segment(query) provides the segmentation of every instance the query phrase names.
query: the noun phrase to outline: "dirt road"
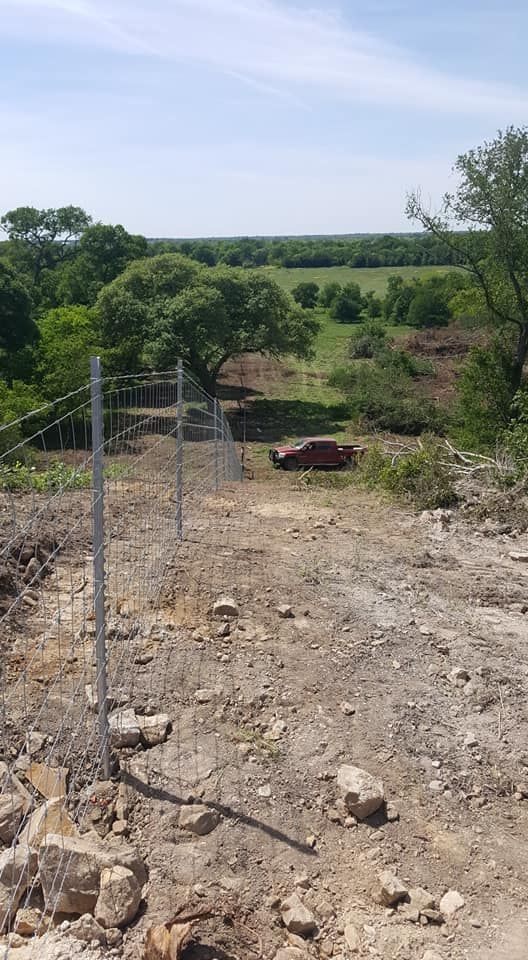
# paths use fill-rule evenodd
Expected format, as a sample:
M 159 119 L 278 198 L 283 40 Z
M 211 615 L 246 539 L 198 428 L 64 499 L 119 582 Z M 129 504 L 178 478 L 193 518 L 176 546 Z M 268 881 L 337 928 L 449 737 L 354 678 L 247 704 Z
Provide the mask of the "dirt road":
M 528 799 L 527 705 L 528 565 L 510 559 L 509 552 L 527 550 L 527 537 L 501 533 L 492 525 L 472 527 L 454 517 L 438 523 L 350 488 L 343 492 L 304 489 L 296 477 L 279 476 L 229 489 L 204 503 L 169 574 L 150 647 L 155 659 L 138 669 L 134 706 L 170 714 L 174 729 L 167 743 L 130 757 L 131 838 L 147 857 L 150 873 L 146 913 L 125 936 L 125 957 L 138 957 L 146 926 L 171 919 L 179 906 L 211 910 L 213 915 L 198 922 L 185 960 L 238 960 L 272 956 L 288 939 L 276 905 L 297 890 L 318 921 L 319 933 L 306 945 L 307 956 L 421 960 L 428 949 L 443 960 L 524 960 L 528 955 Z M 437 902 L 448 889 L 457 890 L 466 903 L 448 923 L 429 922 L 377 905 L 371 896 L 381 870 L 389 868 L 410 888 L 424 887 Z M 336 773 L 342 763 L 353 763 L 384 779 L 388 813 L 367 823 L 346 823 L 339 806 Z M 181 805 L 193 797 L 220 813 L 220 824 L 205 837 L 194 837 L 177 826 Z M 229 636 L 219 637 L 222 622 L 207 615 L 211 602 L 224 594 L 236 600 L 240 614 Z M 360 949 L 353 955 L 345 945 L 344 930 L 355 926 Z M 276 607 L 290 604 L 295 617 L 281 618 Z

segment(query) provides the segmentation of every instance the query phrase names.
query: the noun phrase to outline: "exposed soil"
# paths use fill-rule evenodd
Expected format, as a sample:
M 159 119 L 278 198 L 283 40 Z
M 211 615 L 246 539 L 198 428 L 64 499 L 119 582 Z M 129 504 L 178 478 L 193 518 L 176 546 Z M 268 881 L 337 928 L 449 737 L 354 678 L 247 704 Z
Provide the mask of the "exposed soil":
M 205 911 L 181 960 L 236 960 L 273 957 L 287 937 L 276 904 L 297 889 L 318 920 L 319 932 L 305 944 L 310 957 L 347 957 L 342 931 L 351 922 L 360 933 L 359 958 L 420 960 L 429 948 L 446 960 L 527 960 L 528 944 L 526 897 L 528 803 L 527 686 L 528 566 L 509 555 L 528 551 L 526 526 L 490 508 L 486 515 L 426 518 L 357 490 L 306 489 L 298 478 L 261 468 L 259 481 L 225 487 L 219 494 L 188 494 L 184 544 L 177 546 L 170 531 L 174 507 L 166 489 L 156 485 L 158 463 L 153 459 L 148 489 L 122 480 L 109 535 L 116 580 L 111 585 L 111 696 L 125 698 L 139 713 L 168 712 L 173 726 L 167 743 L 149 750 L 121 751 L 119 768 L 132 798 L 131 839 L 145 856 L 150 874 L 144 912 L 125 935 L 124 957 L 139 960 L 147 927 L 171 920 L 180 909 Z M 49 626 L 44 614 L 82 582 L 89 542 L 78 535 L 51 564 L 51 574 L 39 584 L 38 606 L 19 612 L 4 643 L 17 637 L 27 674 L 20 716 L 29 717 L 44 688 L 51 734 L 68 709 L 78 735 L 85 720 L 84 679 L 92 677 L 91 633 L 76 635 L 80 625 L 87 629 L 86 591 L 74 592 L 68 637 L 75 643 L 70 659 L 59 630 L 43 645 L 39 639 Z M 377 905 L 371 895 L 380 872 L 389 866 L 410 887 L 425 887 L 438 901 L 448 888 L 458 890 L 466 904 L 449 923 L 423 925 Z M 337 804 L 336 772 L 342 763 L 353 763 L 384 779 L 387 809 L 367 823 L 346 824 Z M 220 824 L 206 837 L 194 837 L 178 827 L 180 806 L 195 798 L 219 812 Z M 224 595 L 235 598 L 240 614 L 227 637 L 218 636 L 223 623 L 210 617 L 211 602 Z M 76 740 L 58 742 L 54 758 L 76 768 Z M 72 494 L 72 517 L 88 509 L 87 493 Z M 61 525 L 44 530 L 48 551 L 61 535 Z M 470 678 L 458 685 L 449 674 L 462 667 Z M 278 604 L 291 604 L 294 618 L 279 618 Z M 60 695 L 50 681 L 62 662 Z M 12 743 L 18 753 L 21 732 L 15 724 Z M 35 650 L 38 654 L 38 676 L 31 673 Z
M 428 947 L 449 960 L 522 960 L 528 953 L 526 897 L 528 794 L 526 604 L 528 566 L 508 558 L 509 551 L 527 550 L 527 537 L 474 528 L 457 519 L 439 524 L 356 491 L 304 490 L 297 479 L 276 474 L 268 481 L 231 488 L 205 502 L 168 580 L 159 616 L 166 629 L 151 664 L 138 668 L 133 705 L 168 711 L 174 723 L 168 743 L 136 756 L 128 780 L 136 795 L 131 837 L 146 854 L 151 872 L 146 914 L 126 936 L 125 957 L 138 957 L 146 926 L 171 919 L 179 907 L 211 906 L 214 917 L 196 924 L 194 944 L 182 954 L 186 958 L 271 956 L 286 938 L 275 903 L 295 889 L 295 877 L 309 875 L 304 900 L 317 915 L 321 932 L 308 947 L 313 956 L 344 956 L 343 927 L 352 921 L 361 933 L 360 957 L 421 958 Z M 411 887 L 423 886 L 439 899 L 449 887 L 459 891 L 467 903 L 449 924 L 421 926 L 374 904 L 370 893 L 380 871 L 388 865 Z M 337 768 L 348 761 L 383 777 L 388 804 L 399 811 L 399 821 L 387 822 L 385 816 L 347 828 L 335 813 Z M 177 827 L 180 805 L 197 797 L 221 813 L 221 823 L 208 837 L 194 838 Z M 222 640 L 207 612 L 210 601 L 226 593 L 240 604 L 241 628 Z M 458 687 L 448 677 L 455 667 L 465 668 L 470 680 Z M 286 725 L 276 741 L 265 737 L 277 718 Z M 280 619 L 275 607 L 291 603 L 296 618 Z M 210 702 L 197 703 L 196 690 L 210 689 Z M 351 703 L 356 713 L 345 717 L 340 704 Z

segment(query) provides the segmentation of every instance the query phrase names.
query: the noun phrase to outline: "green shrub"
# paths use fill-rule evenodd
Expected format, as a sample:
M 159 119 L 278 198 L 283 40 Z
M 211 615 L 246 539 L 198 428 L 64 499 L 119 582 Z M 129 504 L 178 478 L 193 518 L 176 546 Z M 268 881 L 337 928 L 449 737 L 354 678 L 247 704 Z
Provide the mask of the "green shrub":
M 386 329 L 380 322 L 371 322 L 362 324 L 360 328 L 352 334 L 348 343 L 348 354 L 351 359 L 370 359 L 374 357 L 382 347 L 385 347 L 392 342 L 387 336 Z
M 91 486 L 92 480 L 91 472 L 81 468 L 74 468 L 59 461 L 51 464 L 46 470 L 39 471 L 36 467 L 18 461 L 11 465 L 6 464 L 0 465 L 0 489 L 18 492 L 34 491 L 39 493 L 52 490 L 67 489 L 83 489 Z
M 0 489 L 15 492 L 23 492 L 34 491 L 40 493 L 59 490 L 77 490 L 89 488 L 92 483 L 92 473 L 83 466 L 76 467 L 70 466 L 61 461 L 52 462 L 45 470 L 40 470 L 34 465 L 17 461 L 12 464 L 0 464 Z M 130 475 L 132 468 L 122 464 L 112 464 L 104 468 L 105 479 L 112 480 L 121 479 Z
M 40 407 L 43 401 L 33 386 L 16 381 L 10 390 L 5 382 L 0 380 L 0 423 L 4 425 L 0 431 L 0 456 L 7 454 L 29 434 L 34 433 L 44 425 L 43 415 L 34 417 L 29 420 L 19 423 L 15 422 L 28 413 Z M 13 458 L 17 457 L 17 451 L 13 451 Z
M 425 440 L 420 448 L 415 451 L 400 456 L 393 462 L 378 445 L 369 450 L 361 462 L 357 479 L 369 488 L 379 488 L 413 503 L 420 509 L 432 509 L 451 506 L 458 500 L 448 468 L 443 463 L 445 454 L 432 437 Z
M 418 435 L 425 431 L 440 432 L 445 428 L 446 414 L 430 401 L 418 395 L 411 378 L 402 372 L 391 367 L 386 369 L 375 363 L 365 362 L 357 362 L 346 367 L 336 368 L 329 378 L 330 385 L 342 390 L 349 400 L 350 415 L 362 421 L 367 426 L 386 431 L 410 435 Z
M 434 365 L 430 360 L 417 357 L 405 350 L 396 350 L 387 345 L 382 345 L 375 355 L 376 364 L 387 370 L 391 369 L 394 371 L 410 377 L 414 379 L 421 376 L 434 375 L 435 371 Z
M 513 404 L 514 417 L 509 426 L 504 432 L 501 438 L 501 442 L 514 461 L 517 476 L 522 477 L 528 473 L 528 389 L 518 391 Z
M 474 347 L 470 352 L 457 384 L 458 404 L 458 416 L 460 424 L 460 442 L 468 446 L 485 449 L 494 447 L 498 438 L 509 426 L 511 413 L 512 393 L 511 387 L 512 373 L 512 362 L 511 351 L 496 339 L 489 347 Z
M 430 284 L 423 284 L 417 290 L 410 302 L 407 317 L 407 323 L 412 326 L 426 328 L 447 326 L 450 318 L 450 311 L 444 295 Z

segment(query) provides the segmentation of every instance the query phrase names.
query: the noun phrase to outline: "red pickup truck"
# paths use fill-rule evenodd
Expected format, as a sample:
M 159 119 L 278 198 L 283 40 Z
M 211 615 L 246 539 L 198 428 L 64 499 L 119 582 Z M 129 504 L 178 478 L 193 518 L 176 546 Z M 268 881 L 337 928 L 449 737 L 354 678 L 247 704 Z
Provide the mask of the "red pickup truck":
M 365 448 L 357 444 L 338 444 L 334 439 L 315 437 L 301 440 L 291 446 L 283 446 L 270 449 L 269 458 L 275 467 L 293 471 L 302 468 L 316 467 L 325 468 L 331 467 L 339 469 L 352 468 L 356 465 L 357 461 L 365 451 Z

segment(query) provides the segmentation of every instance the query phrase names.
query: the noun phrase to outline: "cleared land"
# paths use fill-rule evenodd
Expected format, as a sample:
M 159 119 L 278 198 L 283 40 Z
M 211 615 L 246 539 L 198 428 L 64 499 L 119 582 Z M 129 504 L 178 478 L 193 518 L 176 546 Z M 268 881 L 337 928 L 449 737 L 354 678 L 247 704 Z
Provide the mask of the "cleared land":
M 179 911 L 197 918 L 181 960 L 257 960 L 274 957 L 289 940 L 279 905 L 296 892 L 319 931 L 300 942 L 299 960 L 350 956 L 345 942 L 356 944 L 358 960 L 420 960 L 430 954 L 445 960 L 525 960 L 528 935 L 525 887 L 528 847 L 526 671 L 526 571 L 508 555 L 527 548 L 526 518 L 491 515 L 476 522 L 460 512 L 439 523 L 351 488 L 343 492 L 303 487 L 296 477 L 277 474 L 268 480 L 224 487 L 218 495 L 203 497 L 165 574 L 158 605 L 148 612 L 129 649 L 136 668 L 126 701 L 140 714 L 165 711 L 173 722 L 168 741 L 146 750 L 120 749 L 128 832 L 150 871 L 144 906 L 125 935 L 124 960 L 140 960 L 148 926 L 170 921 Z M 342 764 L 354 764 L 382 780 L 387 804 L 365 822 L 349 817 L 336 778 Z M 179 812 L 193 800 L 205 804 L 216 826 L 202 837 L 181 828 Z M 379 903 L 380 876 L 386 869 L 396 874 L 410 894 L 392 910 Z M 240 612 L 228 627 L 209 613 L 213 600 L 232 595 Z M 45 951 L 38 940 L 31 960 L 78 955 L 64 938 L 62 953 Z M 447 890 L 457 891 L 455 914 L 437 910 Z M 132 507 L 148 528 L 151 506 L 145 499 Z M 81 956 L 95 960 L 110 954 L 86 945 Z M 29 634 L 38 612 L 31 607 L 23 613 Z M 133 622 L 125 611 L 118 616 L 126 636 Z M 40 588 L 51 596 L 56 587 L 52 576 Z M 293 617 L 279 616 L 281 604 L 291 605 Z

